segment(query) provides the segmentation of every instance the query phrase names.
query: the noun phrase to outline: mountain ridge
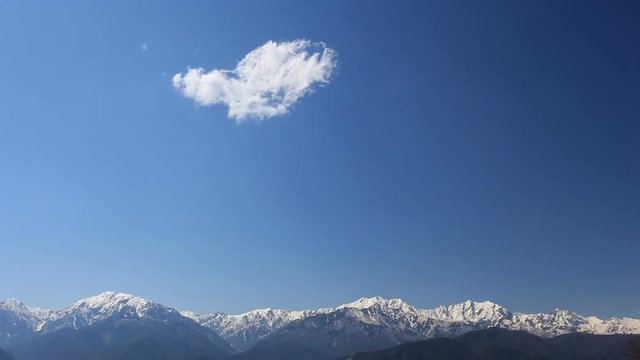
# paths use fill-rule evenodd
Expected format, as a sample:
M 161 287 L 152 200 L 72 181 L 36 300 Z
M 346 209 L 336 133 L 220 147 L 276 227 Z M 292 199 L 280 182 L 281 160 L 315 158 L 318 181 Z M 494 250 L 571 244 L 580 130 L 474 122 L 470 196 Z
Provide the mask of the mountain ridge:
M 24 359 L 42 359 L 46 354 L 57 353 L 63 359 L 82 359 L 94 352 L 106 353 L 147 351 L 153 343 L 155 348 L 172 342 L 173 348 L 166 351 L 181 349 L 185 354 L 194 351 L 199 354 L 208 353 L 214 354 L 217 359 L 236 353 L 234 349 L 214 331 L 183 315 L 177 310 L 133 295 L 109 291 L 77 301 L 61 309 L 53 311 L 29 307 L 14 299 L 6 300 L 0 303 L 0 335 L 4 335 L 2 344 Z M 132 339 L 138 339 L 138 343 L 130 343 Z M 20 335 L 17 342 L 15 334 Z
M 413 306 L 401 299 L 387 299 L 379 296 L 363 297 L 352 302 L 333 307 L 316 309 L 291 311 L 282 309 L 262 308 L 239 314 L 227 314 L 220 312 L 200 313 L 178 310 L 129 294 L 108 291 L 100 294 L 79 300 L 70 305 L 55 311 L 31 307 L 14 299 L 0 300 L 0 346 L 22 338 L 27 339 L 34 334 L 51 332 L 66 328 L 81 329 L 110 317 L 137 318 L 158 321 L 190 321 L 213 331 L 238 350 L 245 350 L 289 325 L 319 315 L 333 314 L 345 309 L 354 309 L 352 315 L 364 323 L 380 323 L 418 333 L 427 338 L 442 336 L 452 337 L 469 331 L 497 327 L 513 330 L 521 330 L 540 336 L 547 337 L 576 332 L 599 334 L 627 334 L 640 333 L 640 319 L 617 317 L 603 319 L 593 316 L 583 316 L 567 310 L 556 309 L 549 313 L 529 313 L 513 312 L 498 304 L 488 301 L 466 301 L 451 305 L 443 305 L 430 309 L 421 309 Z
M 40 331 L 49 332 L 65 328 L 72 328 L 77 329 L 89 326 L 104 319 L 116 316 L 125 318 L 136 317 L 142 319 L 162 321 L 172 320 L 175 321 L 183 321 L 183 316 L 176 310 L 166 306 L 129 294 L 107 291 L 95 296 L 81 299 L 66 307 L 54 312 L 40 327 Z
M 357 309 L 370 319 L 382 316 L 394 319 L 399 323 L 422 334 L 427 338 L 442 336 L 456 336 L 468 331 L 497 327 L 513 330 L 521 330 L 543 337 L 547 337 L 576 332 L 582 332 L 596 334 L 640 334 L 640 319 L 621 317 L 612 317 L 604 320 L 594 316 L 583 316 L 567 310 L 556 309 L 549 313 L 529 313 L 513 312 L 498 304 L 488 301 L 473 301 L 469 300 L 453 305 L 442 305 L 432 309 L 419 309 L 400 299 L 386 299 L 378 296 L 361 298 L 353 302 L 330 308 L 291 311 L 280 309 L 267 309 L 255 310 L 239 314 L 181 312 L 186 316 L 215 331 L 239 350 L 246 349 L 287 325 L 313 316 L 332 313 L 345 308 Z

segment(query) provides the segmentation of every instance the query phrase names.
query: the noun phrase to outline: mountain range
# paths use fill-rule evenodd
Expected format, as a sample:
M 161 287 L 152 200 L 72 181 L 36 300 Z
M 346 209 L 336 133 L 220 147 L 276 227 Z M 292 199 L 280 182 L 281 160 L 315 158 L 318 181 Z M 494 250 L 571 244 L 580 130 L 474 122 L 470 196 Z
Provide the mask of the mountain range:
M 503 306 L 487 301 L 479 302 L 469 301 L 447 306 L 439 306 L 434 309 L 418 309 L 399 299 L 386 299 L 379 297 L 364 298 L 333 308 L 326 308 L 314 310 L 292 311 L 273 309 L 259 309 L 236 315 L 230 315 L 218 312 L 212 313 L 195 313 L 183 310 L 182 314 L 211 329 L 220 335 L 238 350 L 246 350 L 265 338 L 292 324 L 296 327 L 321 319 L 334 319 L 339 316 L 354 319 L 358 324 L 375 325 L 401 333 L 406 333 L 409 340 L 415 338 L 452 337 L 469 331 L 497 327 L 514 330 L 520 330 L 544 337 L 549 337 L 576 332 L 582 332 L 596 334 L 629 334 L 640 333 L 640 319 L 617 317 L 602 320 L 593 316 L 582 316 L 567 310 L 556 309 L 550 313 L 537 313 L 529 314 L 509 311 Z
M 30 307 L 13 298 L 0 302 L 0 348 L 8 349 L 18 360 L 137 359 L 143 354 L 145 359 L 224 359 L 232 357 L 236 360 L 296 359 L 332 359 L 366 351 L 375 351 L 406 343 L 415 343 L 434 338 L 457 338 L 465 334 L 484 329 L 497 328 L 527 333 L 543 338 L 554 338 L 564 334 L 582 333 L 602 335 L 640 333 L 640 320 L 617 317 L 603 320 L 592 316 L 582 316 L 566 310 L 531 314 L 512 312 L 495 303 L 466 301 L 462 303 L 430 309 L 418 309 L 399 299 L 365 298 L 332 308 L 297 311 L 274 309 L 259 309 L 240 314 L 180 312 L 172 308 L 131 295 L 106 291 L 99 295 L 80 300 L 60 310 L 53 311 Z M 103 354 L 99 358 L 91 354 Z

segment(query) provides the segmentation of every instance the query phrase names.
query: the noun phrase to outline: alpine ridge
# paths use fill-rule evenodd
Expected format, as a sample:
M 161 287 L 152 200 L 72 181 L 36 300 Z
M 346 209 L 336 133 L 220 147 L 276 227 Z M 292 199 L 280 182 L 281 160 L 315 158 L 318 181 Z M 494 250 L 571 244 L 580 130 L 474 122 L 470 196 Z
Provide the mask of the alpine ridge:
M 397 342 L 438 337 L 454 337 L 470 331 L 497 327 L 510 330 L 518 330 L 545 337 L 571 333 L 610 334 L 640 334 L 640 319 L 618 317 L 602 319 L 592 316 L 583 316 L 570 311 L 557 309 L 549 313 L 528 313 L 512 312 L 500 305 L 489 301 L 467 301 L 457 304 L 427 309 L 417 308 L 400 299 L 387 299 L 380 297 L 363 297 L 353 302 L 329 308 L 295 311 L 279 309 L 258 309 L 240 314 L 226 314 L 221 312 L 199 313 L 178 310 L 132 295 L 114 292 L 105 292 L 98 295 L 79 300 L 63 309 L 53 311 L 28 306 L 15 299 L 9 299 L 0 302 L 0 347 L 17 346 L 35 336 L 47 334 L 66 329 L 81 330 L 109 320 L 130 320 L 176 324 L 209 329 L 208 337 L 216 336 L 216 346 L 225 347 L 219 340 L 223 339 L 237 351 L 244 351 L 269 338 L 277 338 L 278 332 L 295 333 L 298 327 L 319 329 L 330 324 L 335 331 L 357 332 L 365 335 L 372 329 L 393 339 Z
M 2 347 L 7 349 L 21 360 L 83 360 L 100 355 L 100 359 L 109 360 L 113 358 L 124 359 L 145 358 L 149 359 L 188 358 L 214 360 L 226 358 L 235 352 L 230 345 L 212 330 L 199 324 L 191 319 L 183 316 L 175 309 L 132 295 L 113 292 L 105 292 L 98 295 L 79 300 L 63 309 L 52 311 L 29 307 L 16 300 L 10 299 L 0 303 L 0 332 L 3 336 Z
M 102 320 L 115 317 L 122 318 L 135 318 L 159 321 L 185 321 L 184 317 L 176 310 L 133 295 L 113 292 L 104 292 L 104 293 L 84 299 L 79 300 L 71 305 L 58 311 L 51 313 L 40 326 L 40 331 L 49 332 L 65 328 L 80 329 L 89 326 Z
M 0 347 L 13 343 L 21 343 L 30 339 L 33 334 L 40 329 L 44 322 L 54 314 L 51 311 L 28 306 L 15 299 L 11 298 L 0 302 Z
M 196 313 L 185 311 L 182 314 L 213 330 L 239 350 L 247 349 L 288 325 L 324 314 L 333 314 L 344 309 L 353 309 L 364 322 L 375 323 L 383 323 L 400 331 L 407 329 L 414 331 L 425 338 L 457 336 L 469 331 L 498 327 L 511 330 L 520 330 L 544 337 L 549 337 L 576 332 L 596 334 L 640 334 L 640 319 L 617 317 L 602 320 L 593 316 L 582 316 L 570 311 L 557 309 L 549 313 L 526 313 L 512 312 L 502 306 L 489 301 L 476 302 L 470 300 L 457 304 L 446 306 L 439 306 L 434 309 L 419 309 L 408 304 L 400 299 L 385 299 L 377 296 L 368 298 L 364 297 L 353 302 L 336 307 L 313 310 L 294 311 L 267 309 L 254 310 L 243 314 L 231 315 L 218 312 L 214 313 Z

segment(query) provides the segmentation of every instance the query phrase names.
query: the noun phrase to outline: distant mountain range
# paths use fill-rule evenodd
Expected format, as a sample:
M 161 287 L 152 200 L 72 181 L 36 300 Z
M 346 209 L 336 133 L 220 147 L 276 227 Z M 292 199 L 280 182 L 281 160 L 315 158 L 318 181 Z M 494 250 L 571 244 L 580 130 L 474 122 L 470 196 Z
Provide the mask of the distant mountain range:
M 295 332 L 295 327 L 303 327 L 318 321 L 334 322 L 338 319 L 352 319 L 362 326 L 376 326 L 404 334 L 407 340 L 418 338 L 449 337 L 456 336 L 469 331 L 497 327 L 514 330 L 520 330 L 544 337 L 548 337 L 575 332 L 582 332 L 596 334 L 631 334 L 640 333 L 640 319 L 617 317 L 604 320 L 591 316 L 585 317 L 569 311 L 556 309 L 551 313 L 537 313 L 531 314 L 512 312 L 500 305 L 488 301 L 480 302 L 466 301 L 459 304 L 438 307 L 434 309 L 418 309 L 399 299 L 386 299 L 378 297 L 360 299 L 354 302 L 336 307 L 313 310 L 291 311 L 272 309 L 260 309 L 237 315 L 229 315 L 222 313 L 196 313 L 185 311 L 182 314 L 213 330 L 226 340 L 236 349 L 243 350 L 250 348 L 262 339 L 286 327 L 286 331 Z
M 80 301 L 59 310 L 53 311 L 30 307 L 14 299 L 10 299 L 0 302 L 0 347 L 8 350 L 19 360 L 63 360 L 190 359 L 215 360 L 231 358 L 235 360 L 306 360 L 321 360 L 338 358 L 364 351 L 380 350 L 401 344 L 418 342 L 433 338 L 459 338 L 464 334 L 483 329 L 496 328 L 523 331 L 546 339 L 563 334 L 582 333 L 606 335 L 615 334 L 640 334 L 640 320 L 628 318 L 612 318 L 604 320 L 593 317 L 586 317 L 564 310 L 556 310 L 551 313 L 528 314 L 512 312 L 495 303 L 467 301 L 459 304 L 428 309 L 418 309 L 399 299 L 365 298 L 333 308 L 298 311 L 260 309 L 241 314 L 183 312 L 128 294 L 107 292 Z

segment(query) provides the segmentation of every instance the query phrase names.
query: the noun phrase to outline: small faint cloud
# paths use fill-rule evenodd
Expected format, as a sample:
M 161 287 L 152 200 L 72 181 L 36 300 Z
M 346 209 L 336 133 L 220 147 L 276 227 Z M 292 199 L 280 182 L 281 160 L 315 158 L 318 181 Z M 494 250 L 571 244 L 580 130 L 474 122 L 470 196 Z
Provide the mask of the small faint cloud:
M 147 43 L 143 43 L 140 47 L 140 48 L 142 51 L 146 51 L 149 50 L 149 45 Z
M 223 104 L 228 105 L 228 116 L 240 123 L 248 119 L 260 120 L 287 113 L 294 104 L 305 95 L 313 91 L 317 86 L 327 84 L 336 66 L 336 52 L 322 43 L 312 43 L 306 39 L 280 43 L 269 41 L 248 53 L 233 70 L 215 69 L 208 71 L 202 68 L 189 68 L 185 74 L 179 73 L 173 76 L 173 86 L 185 96 L 204 106 Z

